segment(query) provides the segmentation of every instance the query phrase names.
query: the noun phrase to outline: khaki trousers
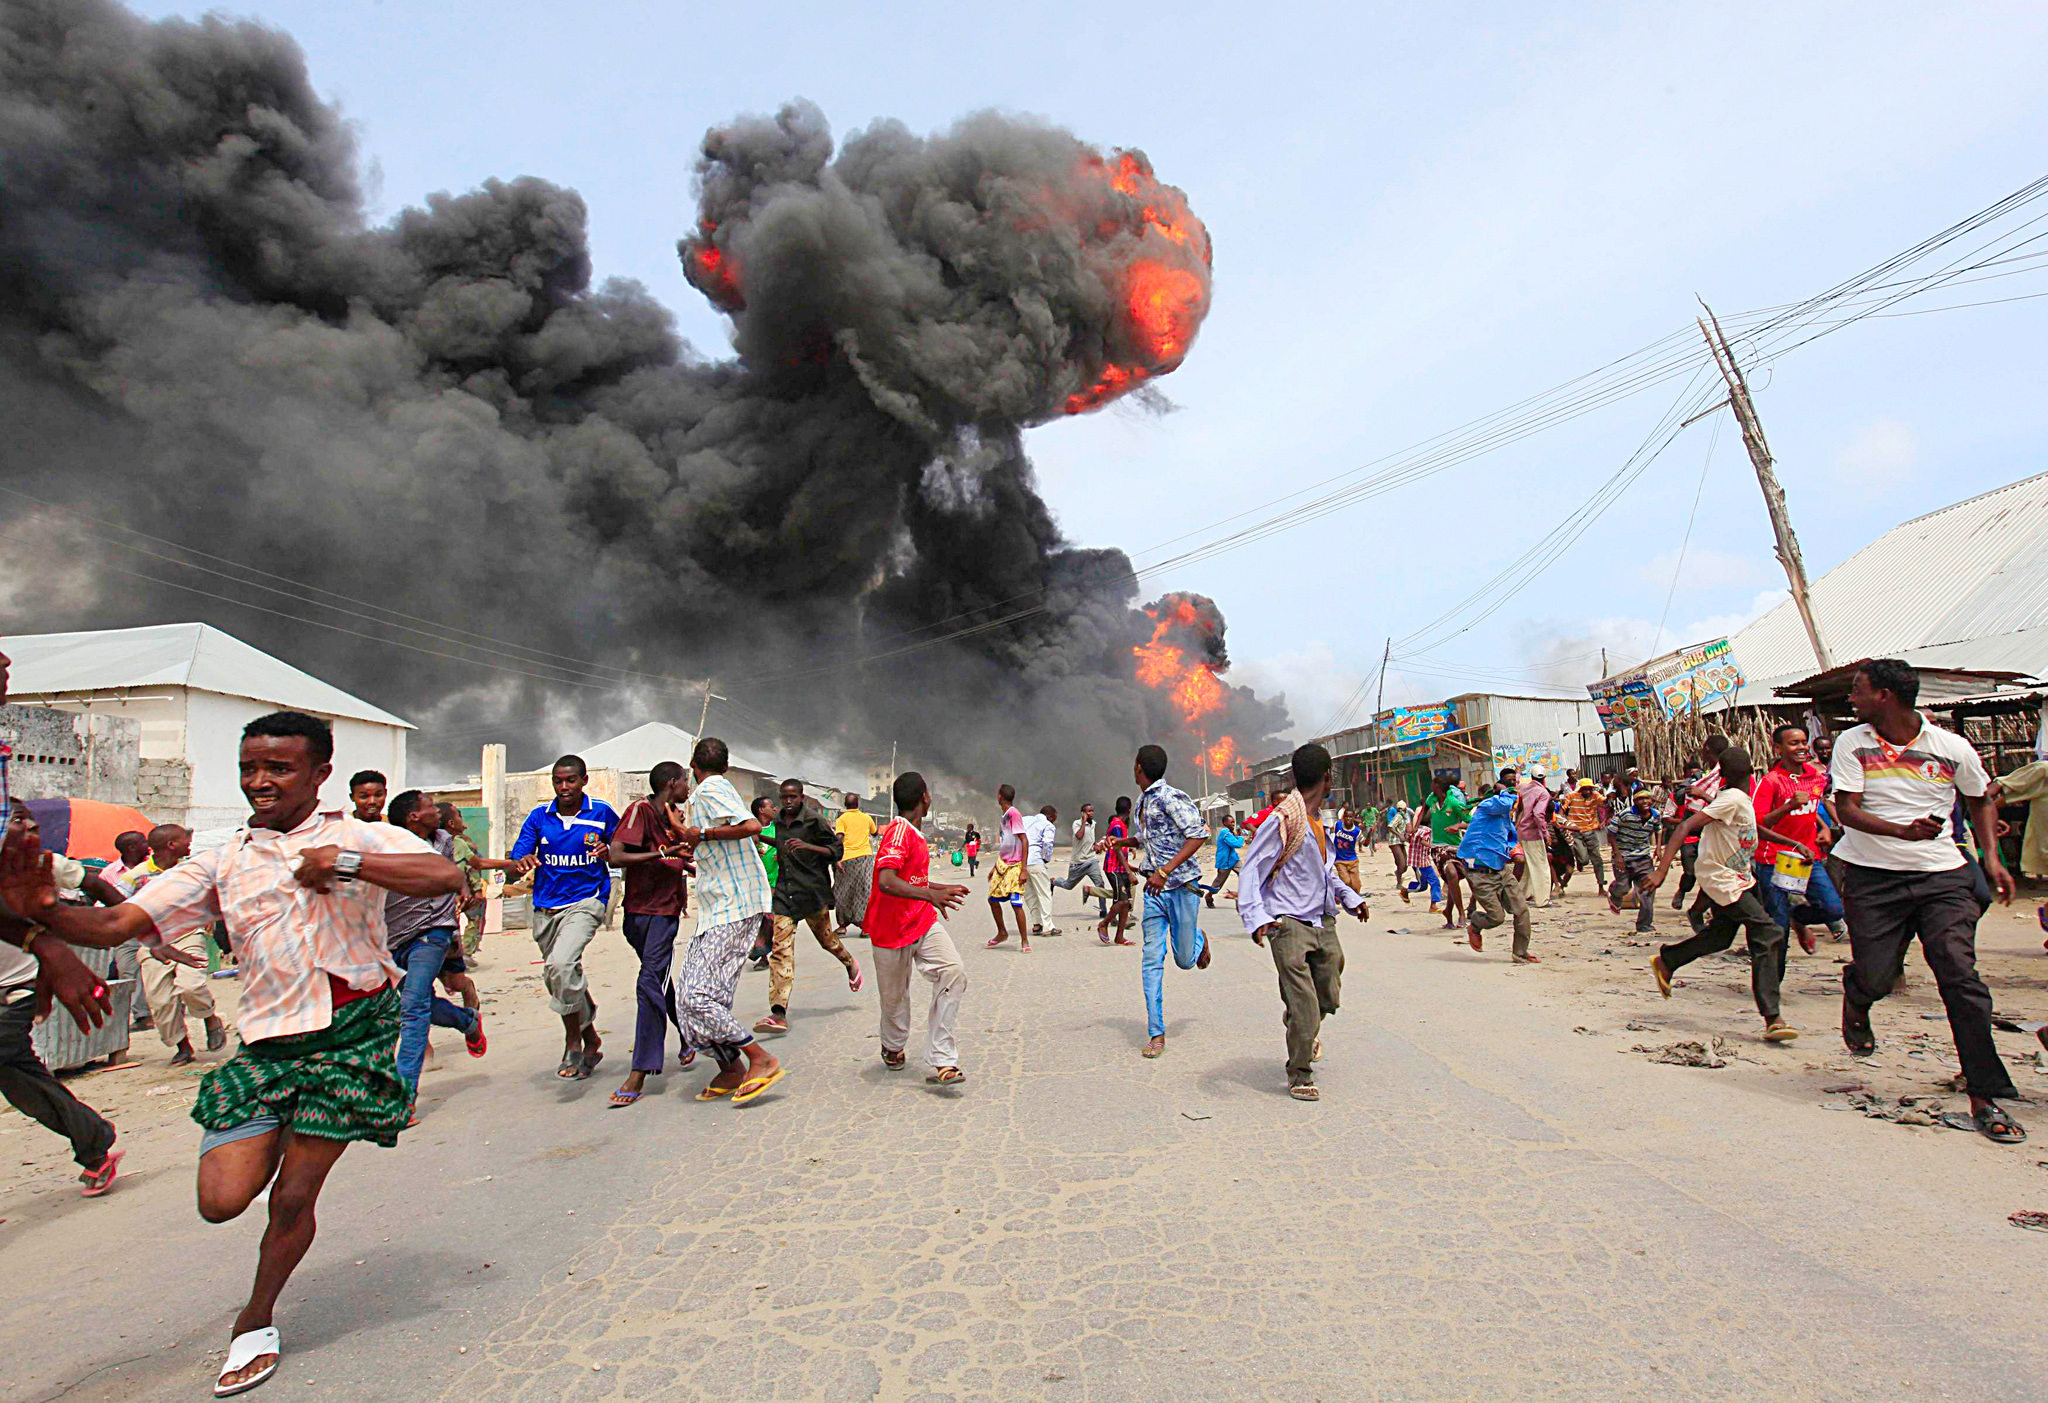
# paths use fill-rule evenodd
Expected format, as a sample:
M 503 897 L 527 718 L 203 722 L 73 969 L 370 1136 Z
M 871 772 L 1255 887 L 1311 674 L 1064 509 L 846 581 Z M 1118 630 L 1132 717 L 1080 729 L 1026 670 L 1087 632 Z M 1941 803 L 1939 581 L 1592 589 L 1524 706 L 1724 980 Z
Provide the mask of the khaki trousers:
M 192 968 L 145 956 L 140 963 L 141 979 L 155 1029 L 167 1048 L 175 1049 L 187 1038 L 186 1015 L 203 1020 L 215 1015 L 215 1002 L 205 968 Z M 205 929 L 189 932 L 167 942 L 177 949 L 203 957 L 207 954 Z
M 1552 877 L 1547 846 L 1541 840 L 1523 840 L 1522 845 L 1525 861 L 1521 885 L 1522 894 L 1533 907 L 1547 907 L 1551 900 Z
M 1058 929 L 1052 925 L 1051 909 L 1052 901 L 1052 873 L 1049 864 L 1028 865 L 1022 890 L 1028 926 L 1035 931 L 1042 927 L 1048 932 Z
M 1267 938 L 1278 976 L 1287 1046 L 1287 1070 L 1290 1085 L 1313 1084 L 1312 1055 L 1322 1020 L 1338 1011 L 1344 956 L 1333 919 L 1317 927 L 1290 917 L 1282 917 L 1279 930 Z
M 926 1061 L 933 1069 L 959 1065 L 954 1029 L 967 979 L 960 956 L 943 922 L 936 922 L 923 937 L 907 947 L 875 948 L 872 953 L 880 1005 L 880 1038 L 884 1052 L 899 1053 L 907 1047 L 911 1025 L 908 984 L 913 970 L 933 985 L 927 1021 Z
M 800 922 L 809 926 L 819 945 L 834 956 L 850 973 L 855 967 L 852 956 L 832 929 L 830 914 L 822 909 L 804 917 L 773 916 L 769 960 L 771 1009 L 786 1013 L 793 988 L 795 969 L 795 931 Z
M 1513 919 L 1513 952 L 1518 955 L 1529 954 L 1531 927 L 1528 900 L 1512 871 L 1491 871 L 1471 865 L 1468 869 L 1468 879 L 1472 888 L 1474 909 L 1469 918 L 1469 927 L 1483 932 Z

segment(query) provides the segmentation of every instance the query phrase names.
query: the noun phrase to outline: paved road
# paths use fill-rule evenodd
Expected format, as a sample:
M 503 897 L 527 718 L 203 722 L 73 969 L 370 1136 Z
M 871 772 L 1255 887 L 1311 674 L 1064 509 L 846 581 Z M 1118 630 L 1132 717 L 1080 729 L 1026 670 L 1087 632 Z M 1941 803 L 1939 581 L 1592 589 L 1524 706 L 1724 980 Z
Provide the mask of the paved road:
M 986 907 L 957 921 L 971 974 L 961 1042 L 971 1081 L 955 1093 L 879 1067 L 872 992 L 853 997 L 821 951 L 802 949 L 786 1091 L 743 1109 L 688 1100 L 704 1075 L 668 1076 L 633 1110 L 603 1108 L 625 1058 L 628 955 L 610 933 L 594 966 L 613 1057 L 592 1083 L 557 1084 L 544 1007 L 517 944 L 498 946 L 493 1053 L 428 1077 L 429 1121 L 396 1151 L 351 1150 L 332 1179 L 317 1243 L 279 1313 L 289 1361 L 262 1396 L 364 1399 L 1340 1399 L 2041 1398 L 2046 1387 L 2037 1317 L 2048 1239 L 2005 1224 L 2012 1208 L 2048 1206 L 2048 1181 L 2031 1152 L 1816 1111 L 1808 1081 L 1824 1040 L 1718 1072 L 1663 1066 L 1629 1055 L 1618 1025 L 1579 1036 L 1558 966 L 1521 970 L 1456 951 L 1418 911 L 1392 907 L 1365 929 L 1347 921 L 1346 1008 L 1329 1027 L 1320 1106 L 1287 1099 L 1271 966 L 1220 911 L 1216 967 L 1168 974 L 1169 1055 L 1146 1063 L 1135 954 L 1072 932 L 1029 955 L 981 948 Z M 103 1203 L 47 1194 L 0 1232 L 16 1287 L 0 1310 L 9 1363 L 0 1398 L 141 1400 L 201 1398 L 253 1260 L 258 1221 L 207 1229 L 190 1210 L 190 1135 L 139 1146 L 138 1173 Z M 1736 1032 L 1749 1014 L 1700 997 L 1685 1016 Z M 766 975 L 747 975 L 743 1011 L 764 1001 Z M 1792 1013 L 1818 1029 L 1826 1014 L 1812 999 Z

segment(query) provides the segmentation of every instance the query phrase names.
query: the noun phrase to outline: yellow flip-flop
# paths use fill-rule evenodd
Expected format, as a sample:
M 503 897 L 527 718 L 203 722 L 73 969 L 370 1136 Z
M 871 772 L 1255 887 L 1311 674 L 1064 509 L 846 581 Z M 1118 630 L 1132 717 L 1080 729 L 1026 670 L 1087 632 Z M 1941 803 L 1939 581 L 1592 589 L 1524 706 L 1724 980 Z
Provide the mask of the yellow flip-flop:
M 719 1100 L 733 1094 L 738 1088 L 728 1087 L 723 1088 L 708 1084 L 696 1094 L 694 1099 L 700 1102 L 705 1102 Z
M 732 1095 L 732 1104 L 737 1105 L 743 1104 L 759 1097 L 786 1075 L 786 1067 L 778 1066 L 775 1070 L 763 1076 L 750 1079 L 742 1084 Z

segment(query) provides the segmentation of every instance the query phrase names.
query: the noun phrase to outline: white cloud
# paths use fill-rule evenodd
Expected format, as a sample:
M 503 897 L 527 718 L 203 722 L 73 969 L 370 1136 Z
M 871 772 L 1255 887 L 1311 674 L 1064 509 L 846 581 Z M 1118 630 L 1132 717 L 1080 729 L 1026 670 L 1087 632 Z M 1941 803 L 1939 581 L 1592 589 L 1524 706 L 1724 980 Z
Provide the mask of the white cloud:
M 1837 477 L 1845 484 L 1868 490 L 1880 491 L 1898 486 L 1911 475 L 1917 463 L 1917 441 L 1911 425 L 1892 419 L 1880 418 L 1860 429 L 1838 453 L 1835 467 Z
M 1645 583 L 1662 590 L 1670 590 L 1674 567 L 1679 569 L 1678 588 L 1681 592 L 1700 589 L 1756 587 L 1771 577 L 1775 569 L 1774 563 L 1755 557 L 1720 551 L 1694 543 L 1687 547 L 1681 567 L 1677 550 L 1667 551 L 1643 564 L 1639 572 Z

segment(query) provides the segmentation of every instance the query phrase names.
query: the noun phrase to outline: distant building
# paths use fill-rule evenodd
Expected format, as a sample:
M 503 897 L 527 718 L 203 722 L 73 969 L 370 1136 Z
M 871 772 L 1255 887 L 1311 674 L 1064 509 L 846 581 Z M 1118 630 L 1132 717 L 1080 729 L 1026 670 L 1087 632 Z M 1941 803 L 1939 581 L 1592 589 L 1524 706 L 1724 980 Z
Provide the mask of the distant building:
M 124 717 L 139 723 L 139 761 L 134 802 L 151 816 L 199 830 L 237 827 L 249 813 L 240 792 L 237 758 L 242 727 L 256 717 L 282 708 L 308 712 L 331 722 L 335 736 L 334 774 L 320 794 L 323 807 L 346 808 L 348 775 L 363 768 L 385 773 L 394 792 L 405 783 L 408 722 L 201 622 L 139 628 L 7 637 L 4 648 L 12 660 L 10 701 L 93 717 Z

